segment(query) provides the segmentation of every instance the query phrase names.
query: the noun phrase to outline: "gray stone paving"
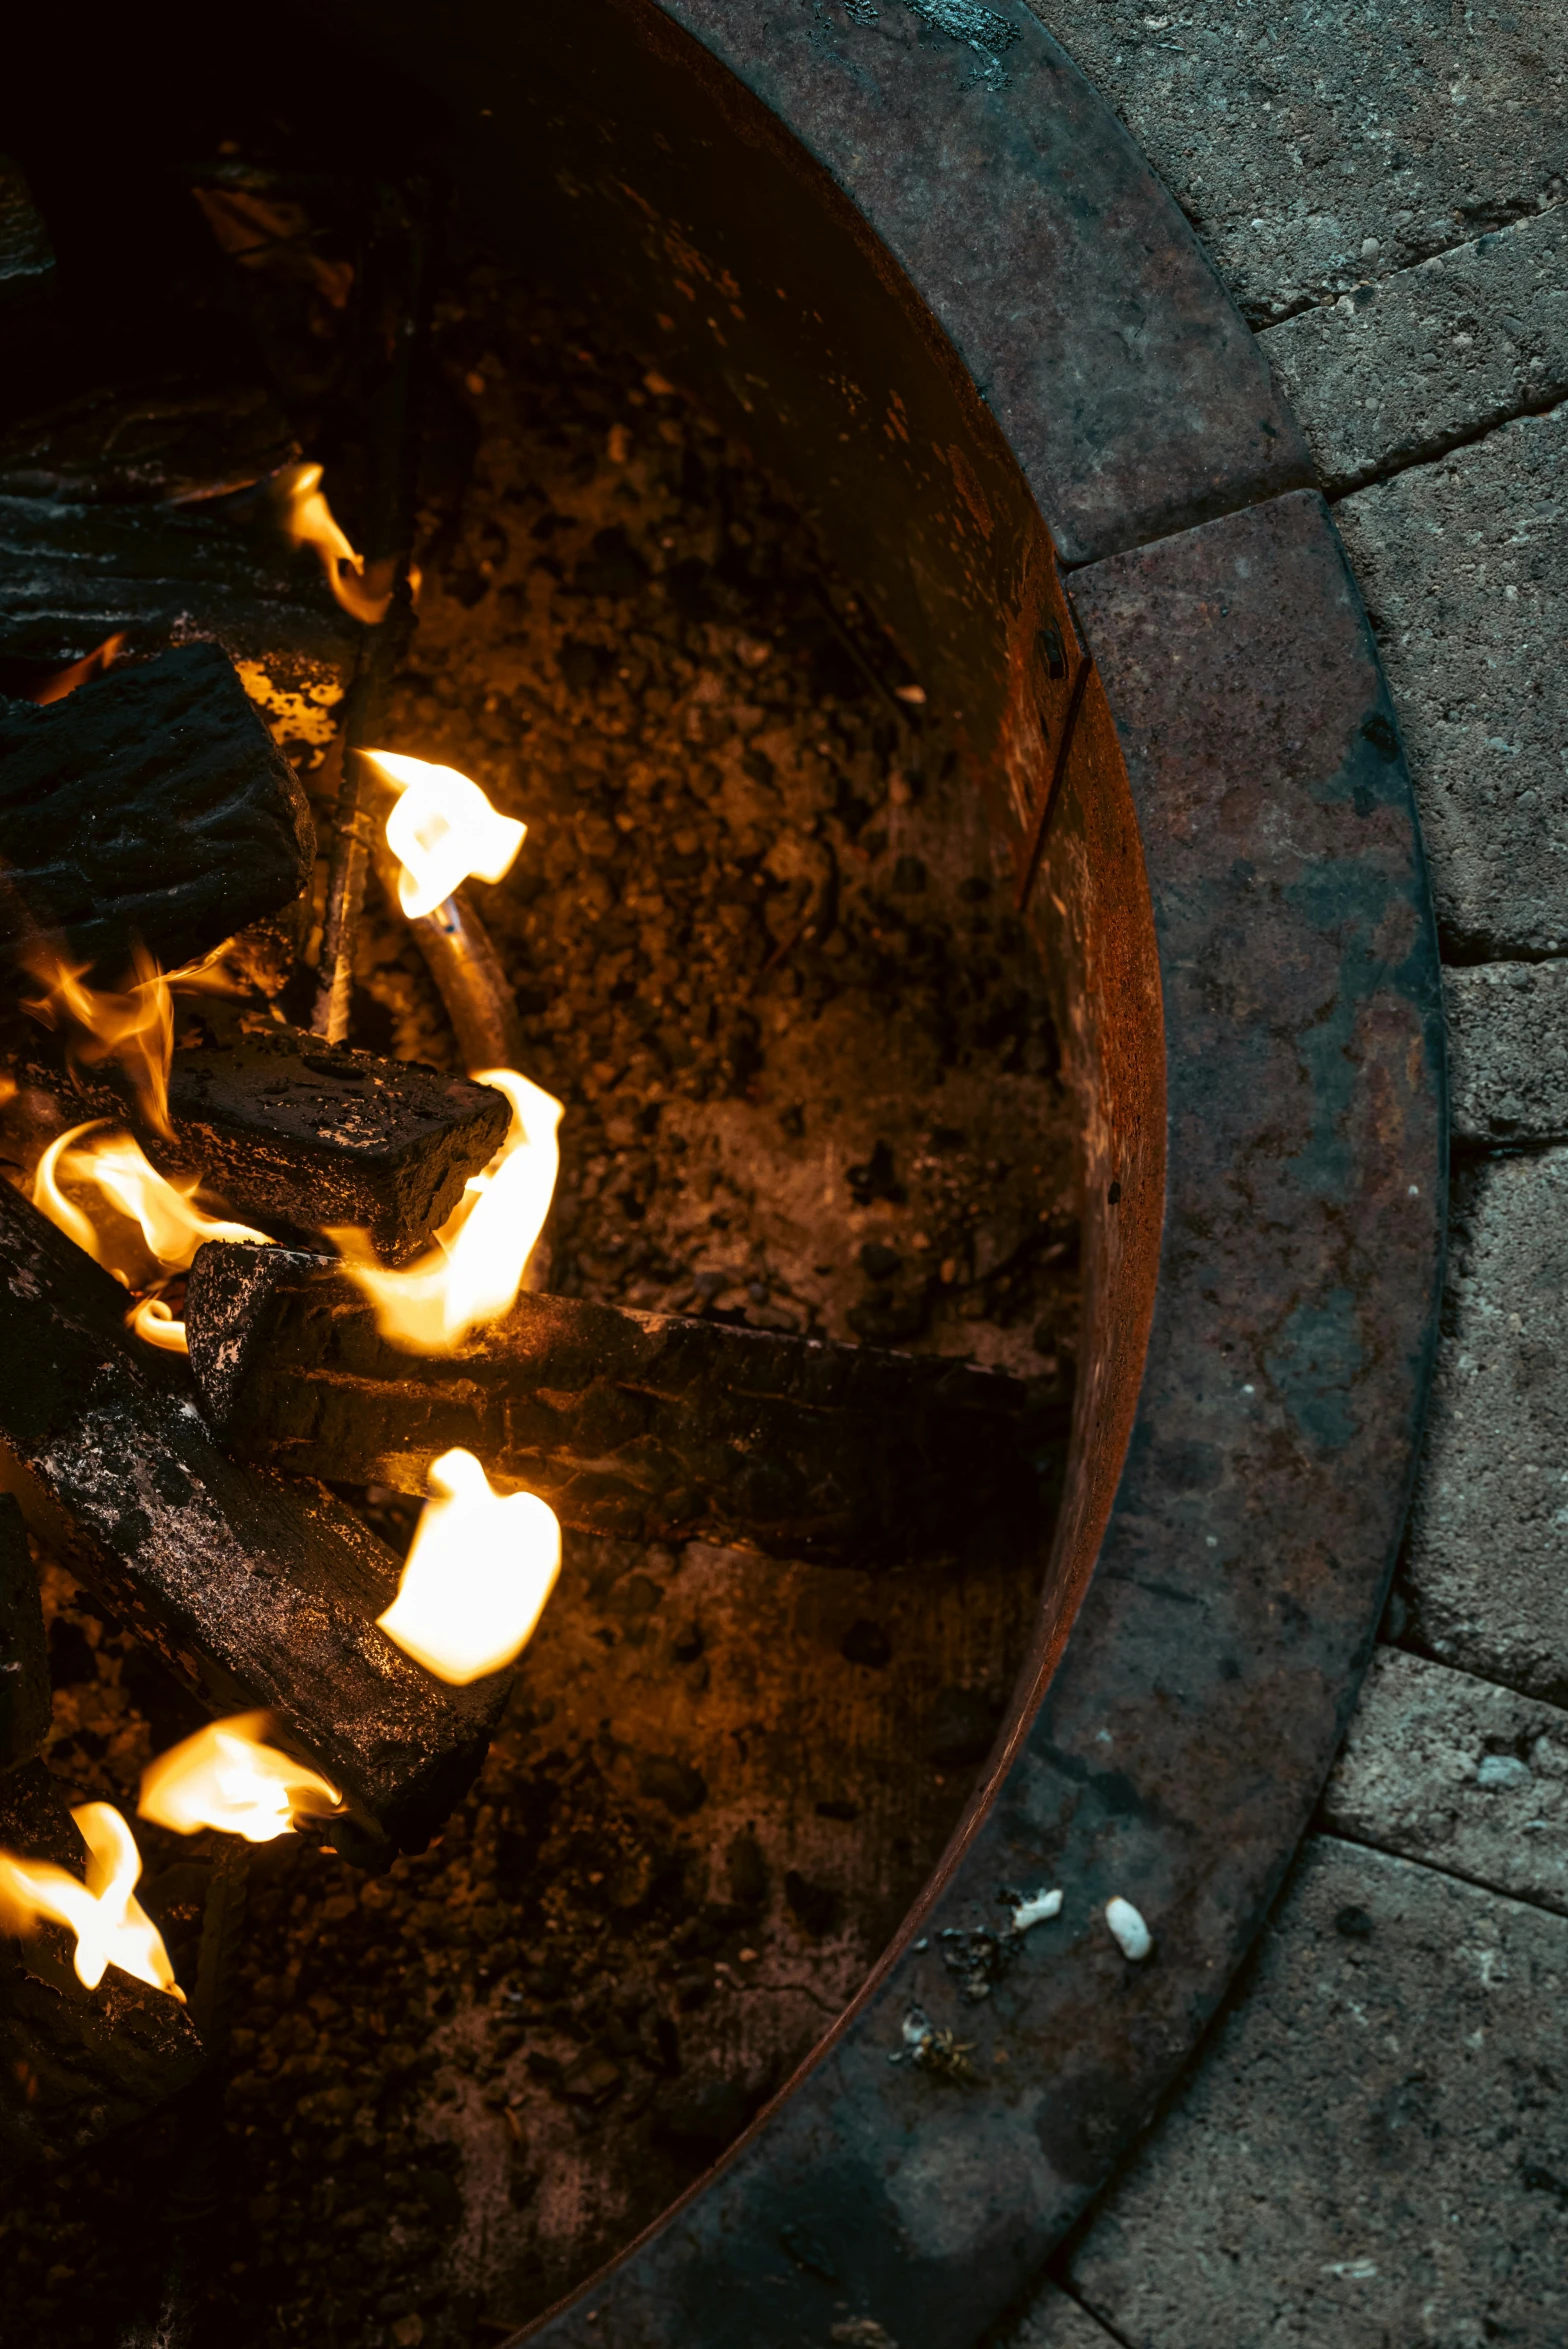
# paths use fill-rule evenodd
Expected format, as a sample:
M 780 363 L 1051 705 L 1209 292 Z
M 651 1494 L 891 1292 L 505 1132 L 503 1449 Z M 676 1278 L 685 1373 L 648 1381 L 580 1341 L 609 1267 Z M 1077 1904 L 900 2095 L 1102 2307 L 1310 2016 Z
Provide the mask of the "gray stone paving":
M 1457 1667 L 1562 1705 L 1568 1704 L 1568 1148 L 1488 1161 L 1457 1191 L 1447 1301 L 1423 1470 L 1418 1485 L 1400 1591 L 1411 1610 L 1410 1643 Z
M 1568 1712 L 1396 1648 L 1377 1651 L 1347 1738 L 1323 1798 L 1322 1822 L 1336 1833 L 1449 1871 L 1568 1915 Z
M 1006 2334 L 1005 2349 L 1118 2349 L 1114 2338 L 1071 2295 L 1047 2283 L 1019 2327 Z
M 1258 326 L 1540 209 L 1563 193 L 1568 173 L 1568 11 L 1559 0 L 1453 5 L 1450 0 L 1267 0 L 1030 0 L 1036 12 L 1115 107 L 1187 212 L 1243 309 Z
M 1444 973 L 1453 1135 L 1460 1142 L 1500 1145 L 1568 1140 L 1568 960 L 1537 963 L 1504 962 L 1449 969 Z
M 1334 495 L 1442 452 L 1513 416 L 1546 407 L 1568 395 L 1568 208 L 1547 211 L 1285 320 L 1261 338 L 1277 379 L 1304 428 L 1326 488 Z
M 1237 1998 L 1189 2086 L 1103 2203 L 1071 2263 L 1072 2285 L 1130 2349 L 1288 2349 L 1561 2349 L 1568 2336 L 1568 2100 L 1562 2095 L 1568 1920 L 1380 1853 L 1314 1837 Z
M 1378 634 L 1412 767 L 1446 948 L 1470 959 L 1568 950 L 1568 776 L 1562 703 L 1563 647 L 1568 625 L 1568 407 L 1501 426 L 1480 442 L 1357 493 L 1338 504 L 1335 515 Z

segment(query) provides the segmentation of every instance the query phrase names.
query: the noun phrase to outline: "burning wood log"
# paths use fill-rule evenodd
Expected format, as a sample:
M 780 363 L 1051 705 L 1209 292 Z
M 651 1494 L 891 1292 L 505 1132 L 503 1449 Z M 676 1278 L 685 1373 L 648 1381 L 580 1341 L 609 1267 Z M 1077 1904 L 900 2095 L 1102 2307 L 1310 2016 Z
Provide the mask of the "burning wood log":
M 314 851 L 313 828 L 300 784 L 261 724 L 228 660 L 212 645 L 189 645 L 148 662 L 114 670 L 48 707 L 0 701 L 0 947 L 13 995 L 24 960 L 44 935 L 71 960 L 118 978 L 139 940 L 166 969 L 201 956 L 250 922 L 294 900 L 308 883 Z
M 422 1244 L 454 1207 L 467 1180 L 486 1164 L 507 1134 L 509 1105 L 498 1091 L 424 1066 L 392 1061 L 280 1026 L 242 1037 L 230 1047 L 175 1052 L 170 1063 L 167 1103 L 171 1133 L 158 1132 L 129 1088 L 107 1074 L 86 1081 L 46 1053 L 32 1024 L 16 1021 L 0 1038 L 14 1045 L 9 1064 L 18 1092 L 0 1110 L 0 1134 L 12 1135 L 23 1152 L 83 1119 L 101 1117 L 129 1124 L 159 1172 L 173 1176 L 196 1174 L 240 1218 L 306 1241 L 335 1224 L 361 1227 L 384 1259 L 399 1263 Z
M 95 1990 L 87 1991 L 72 1973 L 69 1936 L 59 1927 L 47 1926 L 23 1943 L 0 1938 L 0 2170 L 18 2170 L 47 2154 L 56 2158 L 79 2151 L 152 2110 L 191 2083 L 203 2068 L 205 2053 L 185 2009 L 177 2000 L 111 1966 Z M 0 1776 L 0 1849 L 52 1863 L 80 1879 L 84 1871 L 85 1847 L 60 1792 L 42 1763 L 33 1761 Z
M 193 391 L 183 379 L 124 387 L 99 386 L 42 415 L 31 416 L 0 431 L 0 496 L 81 504 L 127 501 L 195 501 L 248 487 L 299 455 L 288 425 L 262 385 L 240 383 Z
M 379 1336 L 374 1310 L 336 1260 L 241 1245 L 206 1245 L 194 1258 L 185 1308 L 192 1367 L 212 1422 L 226 1445 L 250 1459 L 422 1493 L 432 1457 L 457 1446 L 475 1453 L 498 1485 L 538 1494 L 569 1527 L 631 1539 L 705 1539 L 799 1559 L 877 1568 L 960 1560 L 975 1536 L 1038 1520 L 1041 1466 L 1066 1433 L 1032 1411 L 1022 1382 L 970 1366 L 525 1293 L 506 1316 L 444 1358 L 414 1358 Z
M 125 1292 L 16 1193 L 0 1184 L 0 1482 L 14 1491 L 30 1524 L 215 1711 L 263 1706 L 377 1833 L 400 1845 L 421 1845 L 476 1775 L 505 1692 L 500 1676 L 452 1690 L 410 1661 L 375 1624 L 398 1590 L 399 1561 L 344 1505 L 320 1489 L 233 1464 L 214 1448 L 176 1363 L 136 1348 L 124 1330 Z
M 52 1705 L 51 1681 L 36 1571 L 28 1548 L 24 1520 L 10 1496 L 0 1496 L 0 1773 L 39 1754 L 50 1728 Z

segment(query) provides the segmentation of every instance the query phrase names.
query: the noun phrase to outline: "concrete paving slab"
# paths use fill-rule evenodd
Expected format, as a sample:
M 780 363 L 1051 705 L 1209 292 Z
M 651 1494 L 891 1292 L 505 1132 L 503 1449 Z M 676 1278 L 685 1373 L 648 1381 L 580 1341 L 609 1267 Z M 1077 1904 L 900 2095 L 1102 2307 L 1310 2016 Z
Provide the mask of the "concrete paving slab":
M 1304 428 L 1326 489 L 1335 495 L 1442 452 L 1513 416 L 1544 408 L 1568 394 L 1568 211 L 1559 206 L 1289 318 L 1261 337 L 1277 380 Z
M 1117 2349 L 1115 2338 L 1069 2294 L 1053 2284 L 1045 2284 L 1020 2326 L 1004 2335 L 1004 2349 Z
M 1315 1837 L 1263 1938 L 1257 1963 L 1190 2085 L 1106 2201 L 1072 2262 L 1072 2284 L 1130 2349 L 1481 2349 L 1559 2349 L 1568 2334 L 1568 2108 L 1560 2091 L 1567 2049 L 1568 1921 L 1383 1854 Z
M 1377 1650 L 1322 1804 L 1322 1823 L 1338 1834 L 1454 1872 L 1479 1884 L 1568 1913 L 1568 1712 L 1391 1646 Z
M 1557 0 L 1523 0 L 1461 9 L 1450 0 L 1284 0 L 1277 7 L 1223 0 L 1098 0 L 1030 0 L 1037 13 L 1118 111 L 1193 221 L 1244 311 L 1259 326 L 1535 211 L 1561 194 L 1568 175 L 1568 14 Z
M 1444 1330 L 1400 1593 L 1410 1610 L 1409 1642 L 1452 1665 L 1568 1706 L 1568 1193 L 1568 1149 L 1554 1148 L 1533 1156 L 1487 1161 L 1456 1187 Z
M 1568 1140 L 1568 960 L 1527 963 L 1513 961 L 1445 969 L 1443 981 L 1448 1034 L 1452 1132 L 1455 1140 L 1496 1144 Z
M 1334 511 L 1377 632 L 1412 768 L 1446 947 L 1460 959 L 1549 954 L 1568 946 L 1568 764 L 1565 760 L 1561 650 L 1568 617 L 1568 406 L 1510 423 L 1475 444 L 1347 497 Z

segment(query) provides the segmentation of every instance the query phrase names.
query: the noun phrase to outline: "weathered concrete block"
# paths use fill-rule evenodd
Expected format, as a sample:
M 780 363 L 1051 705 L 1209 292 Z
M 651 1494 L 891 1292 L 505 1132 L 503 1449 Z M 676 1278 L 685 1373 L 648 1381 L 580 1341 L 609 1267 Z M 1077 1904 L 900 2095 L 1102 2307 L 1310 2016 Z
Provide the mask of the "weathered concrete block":
M 1045 2284 L 1020 2325 L 1006 2335 L 1006 2349 L 1115 2349 L 1115 2339 L 1071 2295 L 1052 2284 Z
M 1555 208 L 1354 291 L 1282 322 L 1262 338 L 1276 378 L 1302 424 L 1326 487 L 1335 494 L 1444 451 L 1481 430 L 1568 394 L 1568 213 Z
M 1330 1829 L 1568 1914 L 1568 1712 L 1396 1648 L 1382 1646 L 1376 1653 L 1339 1759 L 1325 1791 L 1322 1816 Z
M 1568 2107 L 1561 2095 L 1564 1991 L 1568 1991 L 1568 1921 L 1377 1852 L 1314 1837 L 1261 1944 L 1257 1963 L 1186 2092 L 1102 2207 L 1072 2265 L 1073 2284 L 1129 2349 L 1382 2349 L 1421 2342 L 1468 2349 L 1496 2339 L 1520 2349 L 1558 2349 L 1568 2332 Z
M 1568 961 L 1537 963 L 1506 962 L 1446 969 L 1443 982 L 1448 1029 L 1452 1132 L 1457 1140 L 1487 1142 L 1553 1141 L 1568 1138 Z
M 1536 1156 L 1492 1161 L 1477 1169 L 1456 1196 L 1444 1330 L 1401 1590 L 1412 1611 L 1415 1642 L 1442 1660 L 1560 1704 L 1568 1704 L 1568 1280 L 1568 1150 L 1554 1149 Z
M 1445 0 L 1297 0 L 1290 8 L 1236 7 L 1231 0 L 1192 0 L 1181 9 L 1151 11 L 1146 0 L 1030 0 L 1037 13 L 1119 112 L 1192 219 L 1246 313 L 1259 324 L 1534 211 L 1559 194 L 1568 175 L 1568 122 L 1560 79 L 1568 67 L 1568 17 L 1557 0 L 1525 0 L 1465 17 Z
M 1568 616 L 1568 411 L 1503 425 L 1483 441 L 1346 498 L 1335 515 L 1371 613 L 1400 716 L 1425 830 L 1441 927 L 1451 945 L 1474 957 L 1549 952 L 1568 945 L 1568 859 L 1547 847 L 1568 830 L 1568 769 L 1562 757 L 1560 652 Z

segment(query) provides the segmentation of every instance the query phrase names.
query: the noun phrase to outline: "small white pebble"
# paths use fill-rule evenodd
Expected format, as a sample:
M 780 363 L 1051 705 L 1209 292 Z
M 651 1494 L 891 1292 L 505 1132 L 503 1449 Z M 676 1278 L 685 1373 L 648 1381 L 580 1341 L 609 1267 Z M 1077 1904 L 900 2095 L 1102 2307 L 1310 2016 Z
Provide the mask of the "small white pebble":
M 1153 1938 L 1140 1912 L 1121 1896 L 1115 1896 L 1106 1905 L 1105 1916 L 1108 1927 L 1126 1958 L 1134 1963 L 1149 1956 L 1153 1946 Z
M 1038 1923 L 1052 1919 L 1060 1913 L 1064 1898 L 1063 1890 L 1057 1888 L 1038 1892 L 1031 1896 L 1025 1896 L 1013 1906 L 1013 1931 L 1024 1933 Z
M 1528 1764 L 1517 1756 L 1506 1754 L 1488 1754 L 1478 1762 L 1475 1773 L 1477 1785 L 1486 1790 L 1515 1789 L 1532 1783 L 1533 1774 Z

